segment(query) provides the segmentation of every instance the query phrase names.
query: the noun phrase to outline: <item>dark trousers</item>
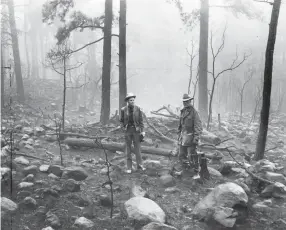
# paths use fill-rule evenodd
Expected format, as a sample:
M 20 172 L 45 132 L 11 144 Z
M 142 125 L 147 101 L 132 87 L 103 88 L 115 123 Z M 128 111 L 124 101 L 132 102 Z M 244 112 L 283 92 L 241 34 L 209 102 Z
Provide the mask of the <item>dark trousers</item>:
M 134 151 L 136 158 L 137 167 L 142 164 L 141 152 L 140 133 L 141 132 L 136 131 L 135 127 L 127 127 L 127 129 L 125 133 L 125 137 L 126 147 L 125 149 L 127 157 L 127 167 L 128 169 L 132 169 L 132 157 L 131 146 L 133 142 L 134 147 Z
M 182 166 L 183 162 L 183 161 L 187 160 L 192 163 L 195 171 L 198 171 L 199 167 L 199 159 L 197 153 L 197 145 L 185 146 L 180 145 L 179 152 L 179 160 Z

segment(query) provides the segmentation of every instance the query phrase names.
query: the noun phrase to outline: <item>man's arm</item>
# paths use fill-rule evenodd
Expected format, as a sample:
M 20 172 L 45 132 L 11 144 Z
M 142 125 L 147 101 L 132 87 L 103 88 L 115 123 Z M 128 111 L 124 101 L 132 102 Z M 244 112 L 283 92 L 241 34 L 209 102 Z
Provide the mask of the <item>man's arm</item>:
M 140 107 L 138 107 L 139 109 L 139 124 L 140 132 L 143 132 L 144 127 L 143 116 L 142 112 L 143 114 L 143 112 Z
M 199 140 L 200 136 L 202 133 L 203 129 L 201 120 L 198 112 L 196 110 L 194 113 L 194 141 L 196 144 Z

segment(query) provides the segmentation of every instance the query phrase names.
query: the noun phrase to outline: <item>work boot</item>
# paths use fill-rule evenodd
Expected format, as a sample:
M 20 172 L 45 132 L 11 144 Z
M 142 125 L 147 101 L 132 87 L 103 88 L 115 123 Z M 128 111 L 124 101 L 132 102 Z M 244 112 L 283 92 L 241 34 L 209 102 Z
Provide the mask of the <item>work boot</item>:
M 137 168 L 139 170 L 145 171 L 147 169 L 142 165 L 138 165 Z

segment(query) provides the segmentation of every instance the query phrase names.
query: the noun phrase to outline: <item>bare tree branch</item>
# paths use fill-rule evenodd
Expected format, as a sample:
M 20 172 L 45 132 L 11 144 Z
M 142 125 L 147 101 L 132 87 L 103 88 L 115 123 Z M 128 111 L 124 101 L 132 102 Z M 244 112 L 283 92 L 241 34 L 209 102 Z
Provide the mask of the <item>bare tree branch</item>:
M 273 2 L 266 0 L 254 0 L 252 1 L 263 3 L 267 3 L 271 5 L 273 5 Z
M 236 52 L 236 57 L 233 61 L 230 67 L 223 70 L 216 75 L 215 79 L 216 79 L 222 74 L 228 71 L 232 71 L 239 67 L 243 62 L 244 64 L 245 59 L 246 61 L 249 56 L 249 55 L 244 54 L 243 59 L 238 63 L 236 63 L 238 59 L 238 56 Z
M 71 54 L 79 51 L 87 47 L 100 41 L 104 39 L 106 37 L 103 37 L 95 41 L 89 43 L 83 46 L 82 47 L 75 50 L 70 51 L 69 54 Z M 115 34 L 110 35 L 113 36 L 119 37 L 119 35 Z

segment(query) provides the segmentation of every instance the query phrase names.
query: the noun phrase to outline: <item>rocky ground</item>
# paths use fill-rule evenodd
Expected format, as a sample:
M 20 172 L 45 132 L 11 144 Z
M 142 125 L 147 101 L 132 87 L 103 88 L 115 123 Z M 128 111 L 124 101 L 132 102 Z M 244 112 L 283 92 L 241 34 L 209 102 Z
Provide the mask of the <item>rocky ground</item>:
M 12 110 L 6 111 L 6 115 L 2 116 L 1 167 L 1 225 L 2 229 L 46 229 L 146 229 L 194 229 L 212 230 L 217 229 L 286 229 L 286 149 L 284 145 L 286 120 L 284 115 L 274 117 L 270 124 L 267 149 L 274 148 L 268 151 L 264 160 L 254 162 L 245 156 L 252 157 L 258 125 L 257 123 L 248 124 L 246 115 L 245 121 L 240 122 L 233 115 L 227 116 L 218 131 L 217 124 L 213 124 L 212 131 L 222 139 L 233 137 L 233 139 L 225 142 L 223 146 L 236 145 L 243 153 L 234 153 L 234 161 L 227 152 L 209 151 L 208 169 L 211 175 L 210 180 L 192 179 L 193 173 L 187 170 L 180 176 L 174 176 L 171 171 L 177 158 L 158 157 L 151 155 L 143 155 L 146 171 L 135 171 L 130 175 L 125 173 L 126 165 L 124 152 L 107 152 L 111 167 L 110 175 L 113 183 L 113 209 L 112 220 L 110 216 L 112 203 L 108 181 L 104 150 L 99 149 L 73 148 L 62 143 L 64 166 L 60 166 L 59 146 L 55 135 L 46 135 L 53 132 L 53 122 L 47 117 L 35 118 L 40 114 L 27 106 L 15 105 Z M 73 122 L 80 116 L 87 121 L 93 116 L 91 112 L 67 111 L 68 128 L 86 135 L 92 135 L 92 129 L 88 128 L 88 121 L 80 124 Z M 164 144 L 147 132 L 146 145 L 172 148 L 172 145 Z M 10 130 L 13 123 L 13 155 L 11 159 L 9 128 Z M 122 141 L 122 134 L 118 133 L 110 138 L 114 141 Z M 248 173 L 255 175 L 262 179 L 256 179 Z M 107 132 L 101 127 L 102 134 Z M 109 129 L 117 126 L 111 124 Z

